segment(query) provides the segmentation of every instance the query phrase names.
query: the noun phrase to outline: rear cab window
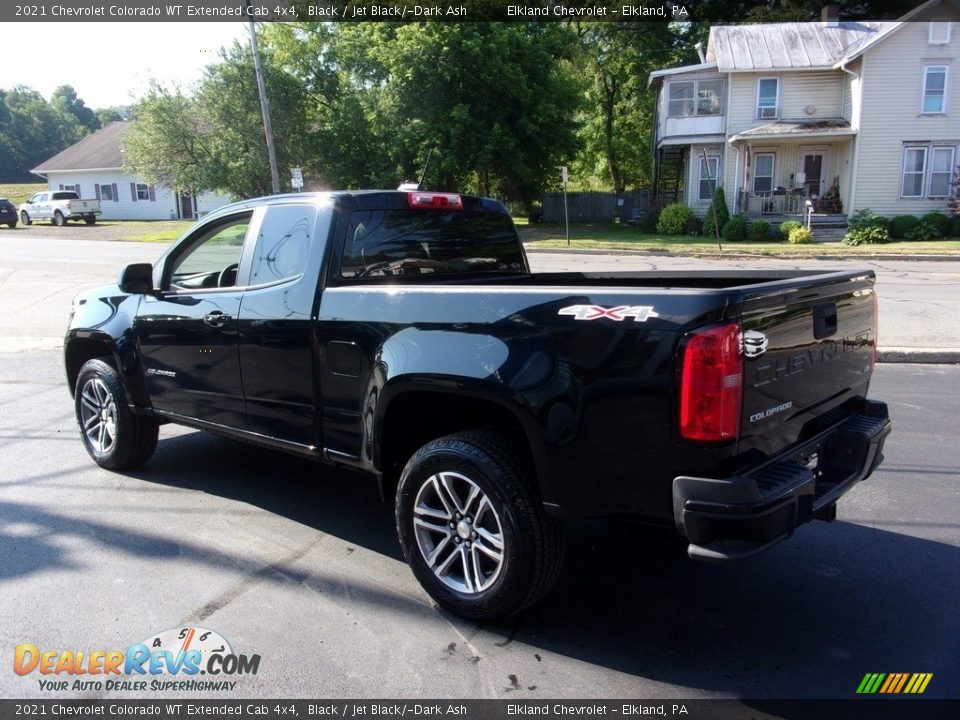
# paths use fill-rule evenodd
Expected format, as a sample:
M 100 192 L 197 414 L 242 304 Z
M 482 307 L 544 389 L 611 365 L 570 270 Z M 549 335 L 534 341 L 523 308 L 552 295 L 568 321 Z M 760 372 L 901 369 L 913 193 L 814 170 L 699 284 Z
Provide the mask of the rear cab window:
M 452 276 L 471 273 L 525 273 L 526 269 L 521 245 L 509 215 L 469 210 L 374 209 L 353 211 L 350 215 L 339 276 L 346 281 L 404 276 Z

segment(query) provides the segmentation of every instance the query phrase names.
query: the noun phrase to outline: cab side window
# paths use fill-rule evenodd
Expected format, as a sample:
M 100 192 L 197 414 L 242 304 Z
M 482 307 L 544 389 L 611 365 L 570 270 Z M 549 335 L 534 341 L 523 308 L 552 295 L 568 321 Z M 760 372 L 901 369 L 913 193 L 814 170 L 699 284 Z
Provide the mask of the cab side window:
M 313 205 L 294 205 L 270 206 L 262 223 L 253 256 L 250 277 L 250 285 L 260 285 L 296 277 L 304 272 L 309 255 L 316 222 L 317 210 Z
M 170 271 L 170 289 L 201 289 L 235 287 L 237 278 L 237 273 L 251 216 L 249 212 L 202 230 L 186 251 L 175 260 Z

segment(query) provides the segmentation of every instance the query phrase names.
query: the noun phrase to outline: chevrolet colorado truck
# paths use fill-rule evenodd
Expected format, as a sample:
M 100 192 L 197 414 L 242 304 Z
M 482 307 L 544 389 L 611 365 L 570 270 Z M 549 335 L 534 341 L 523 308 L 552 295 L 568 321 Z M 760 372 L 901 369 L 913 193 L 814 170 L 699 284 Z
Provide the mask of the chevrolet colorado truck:
M 102 214 L 99 200 L 93 199 L 82 200 L 75 191 L 61 190 L 57 191 L 44 191 L 36 194 L 20 205 L 19 211 L 21 220 L 24 225 L 31 225 L 34 220 L 46 219 L 58 226 L 63 226 L 70 220 L 82 220 L 89 225 L 95 224 L 98 216 Z
M 98 465 L 117 470 L 144 463 L 156 449 L 159 424 L 173 422 L 372 474 L 394 509 L 399 540 L 414 574 L 437 603 L 472 619 L 514 614 L 544 596 L 559 572 L 564 549 L 563 516 L 630 518 L 674 528 L 687 539 L 690 558 L 718 562 L 742 559 L 769 548 L 809 520 L 833 520 L 838 498 L 878 467 L 891 425 L 886 405 L 866 397 L 876 357 L 877 310 L 872 271 L 727 271 L 630 273 L 531 273 L 511 217 L 498 201 L 450 193 L 373 191 L 275 196 L 232 204 L 200 220 L 154 264 L 129 264 L 116 284 L 75 298 L 65 343 L 65 368 L 83 444 Z

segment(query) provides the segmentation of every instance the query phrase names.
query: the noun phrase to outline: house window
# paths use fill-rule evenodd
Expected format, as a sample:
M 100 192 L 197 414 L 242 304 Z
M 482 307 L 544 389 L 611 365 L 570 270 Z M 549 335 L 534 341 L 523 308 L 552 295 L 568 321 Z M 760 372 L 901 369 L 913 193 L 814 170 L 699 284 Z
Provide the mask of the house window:
M 758 80 L 757 103 L 757 119 L 775 119 L 779 113 L 779 78 L 761 78 Z
M 932 155 L 928 198 L 945 198 L 950 195 L 954 165 L 955 147 L 932 147 Z
M 705 201 L 711 201 L 718 184 L 719 157 L 708 157 L 705 159 L 701 156 L 699 159 L 698 200 Z
M 668 99 L 668 113 L 669 117 L 682 117 L 693 115 L 695 110 L 694 99 L 694 82 L 675 82 L 669 84 Z
M 756 193 L 773 191 L 774 165 L 775 153 L 758 153 L 754 155 L 754 167 L 753 190 Z
M 951 23 L 946 21 L 933 21 L 929 23 L 929 31 L 928 40 L 929 44 L 940 45 L 949 43 L 951 35 Z
M 108 184 L 99 184 L 100 201 L 114 201 L 113 189 L 112 185 Z
M 721 115 L 722 105 L 723 81 L 718 78 L 708 80 L 682 81 L 670 83 L 668 87 L 668 117 L 707 116 Z
M 953 183 L 956 152 L 956 146 L 932 145 L 913 145 L 904 147 L 901 193 L 901 198 L 924 198 L 939 199 L 949 197 Z
M 948 68 L 944 65 L 932 65 L 924 67 L 923 95 L 922 104 L 922 114 L 942 114 L 946 112 L 946 92 Z
M 136 183 L 136 191 L 137 197 L 135 198 L 139 201 L 144 201 L 150 199 L 149 190 L 149 186 L 144 183 Z

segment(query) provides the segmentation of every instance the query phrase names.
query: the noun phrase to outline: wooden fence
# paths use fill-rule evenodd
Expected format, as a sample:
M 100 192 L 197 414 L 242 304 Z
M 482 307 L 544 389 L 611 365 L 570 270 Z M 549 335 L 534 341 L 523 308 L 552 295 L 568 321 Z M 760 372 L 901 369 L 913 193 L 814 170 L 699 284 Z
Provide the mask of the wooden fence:
M 570 223 L 603 222 L 613 222 L 618 216 L 621 222 L 629 222 L 634 210 L 646 211 L 649 206 L 651 192 L 645 189 L 639 189 L 621 193 L 588 191 L 567 193 Z M 563 193 L 544 193 L 543 202 L 543 222 L 564 223 L 564 204 Z

